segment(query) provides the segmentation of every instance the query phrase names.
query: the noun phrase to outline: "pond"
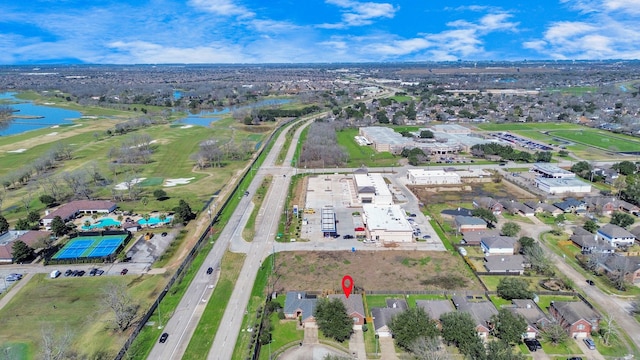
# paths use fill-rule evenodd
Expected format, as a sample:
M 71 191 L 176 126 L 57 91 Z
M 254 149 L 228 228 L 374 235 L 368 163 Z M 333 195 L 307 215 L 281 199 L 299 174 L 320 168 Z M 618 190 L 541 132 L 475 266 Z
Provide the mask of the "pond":
M 15 98 L 15 93 L 8 92 L 6 93 L 0 93 L 0 101 L 1 106 L 8 106 L 14 110 L 13 119 L 5 124 L 0 125 L 0 136 L 4 136 L 20 134 L 29 131 L 44 128 L 56 126 L 72 124 L 72 119 L 77 119 L 82 116 L 81 112 L 40 105 L 36 105 L 31 102 Z
M 203 110 L 196 114 L 190 114 L 186 117 L 178 121 L 178 122 L 190 125 L 209 127 L 211 123 L 216 121 L 223 117 L 224 115 L 236 110 L 251 109 L 269 106 L 281 105 L 289 103 L 293 100 L 289 99 L 266 99 L 247 105 L 239 107 L 227 107 L 217 110 L 209 111 L 211 110 Z

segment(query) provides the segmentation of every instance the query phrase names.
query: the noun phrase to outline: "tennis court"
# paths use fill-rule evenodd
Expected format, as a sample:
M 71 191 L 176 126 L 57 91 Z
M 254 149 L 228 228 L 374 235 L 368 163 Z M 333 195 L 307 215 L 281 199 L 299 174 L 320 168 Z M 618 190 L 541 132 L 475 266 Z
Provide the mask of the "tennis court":
M 60 250 L 51 258 L 55 260 L 83 258 L 92 258 L 109 256 L 110 255 L 117 251 L 127 237 L 127 234 L 123 234 L 119 235 L 93 236 L 84 236 L 72 239 Z

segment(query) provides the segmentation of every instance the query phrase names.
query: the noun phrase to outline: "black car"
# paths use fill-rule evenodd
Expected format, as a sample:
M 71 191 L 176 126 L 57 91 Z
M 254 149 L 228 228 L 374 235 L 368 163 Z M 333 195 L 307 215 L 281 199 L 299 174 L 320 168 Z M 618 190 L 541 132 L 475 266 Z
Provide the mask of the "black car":
M 84 270 L 80 270 L 80 272 L 79 270 L 75 276 L 80 277 L 82 277 L 86 272 Z
M 206 273 L 210 275 L 211 273 L 212 275 L 213 269 L 212 267 L 208 267 L 208 268 L 206 272 Z
M 334 233 L 333 238 L 337 238 L 336 239 L 340 237 L 340 234 L 335 234 Z
M 540 343 L 537 339 L 525 339 L 524 342 L 527 347 L 530 350 L 528 351 L 534 352 L 538 350 L 538 349 L 542 349 L 542 347 Z
M 64 274 L 65 277 L 71 276 L 73 273 L 74 272 L 70 269 L 67 269 Z
M 163 333 L 160 338 L 159 341 L 159 343 L 165 343 L 169 335 L 168 333 Z
M 96 268 L 94 268 L 90 270 L 89 275 L 91 276 L 95 276 L 97 272 L 98 269 Z
M 592 286 L 596 285 L 594 284 L 596 283 L 592 280 L 588 279 L 586 280 L 587 284 L 588 284 Z
M 568 358 L 567 360 L 583 360 L 582 357 L 570 357 L 572 358 Z
M 355 237 L 352 235 L 347 235 L 349 234 L 345 235 L 344 234 L 343 239 L 352 239 Z
M 162 238 L 163 237 L 165 237 L 169 234 L 166 232 L 165 232 L 161 233 Z

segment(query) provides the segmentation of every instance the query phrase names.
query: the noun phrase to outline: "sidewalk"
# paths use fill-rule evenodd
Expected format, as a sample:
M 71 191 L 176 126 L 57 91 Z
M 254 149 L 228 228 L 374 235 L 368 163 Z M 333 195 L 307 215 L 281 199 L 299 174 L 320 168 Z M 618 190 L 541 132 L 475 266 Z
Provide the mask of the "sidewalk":
M 31 273 L 27 273 L 24 277 L 11 287 L 9 291 L 0 299 L 0 309 L 1 309 L 13 299 L 13 298 L 26 284 L 26 283 L 35 275 Z

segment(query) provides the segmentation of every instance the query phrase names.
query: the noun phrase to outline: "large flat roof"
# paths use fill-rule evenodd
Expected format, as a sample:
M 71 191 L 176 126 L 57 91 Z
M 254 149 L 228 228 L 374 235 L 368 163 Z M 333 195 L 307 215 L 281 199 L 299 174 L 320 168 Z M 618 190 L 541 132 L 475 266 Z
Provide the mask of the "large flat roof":
M 537 177 L 535 181 L 544 184 L 550 187 L 567 186 L 591 186 L 586 182 L 576 178 L 549 178 Z
M 370 230 L 404 231 L 412 232 L 413 228 L 405 216 L 405 211 L 398 205 L 383 205 L 363 204 L 363 210 L 365 214 L 367 226 Z
M 356 183 L 358 190 L 368 187 L 373 187 L 375 190 L 375 194 L 379 196 L 391 196 L 391 192 L 381 173 L 369 173 L 367 174 L 354 174 L 354 179 Z
M 534 168 L 539 171 L 549 174 L 567 174 L 565 175 L 574 174 L 570 171 L 566 170 L 554 165 L 547 163 L 534 163 Z

